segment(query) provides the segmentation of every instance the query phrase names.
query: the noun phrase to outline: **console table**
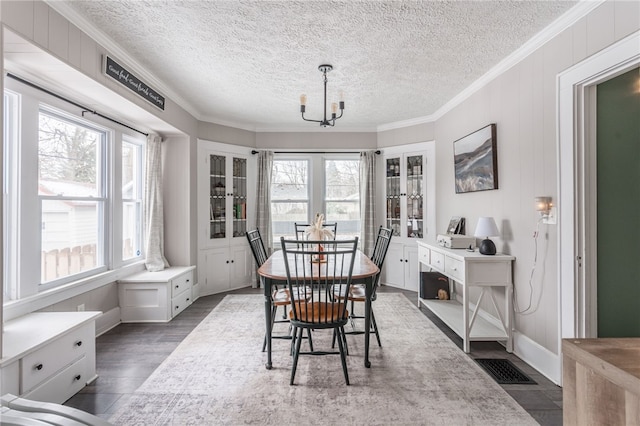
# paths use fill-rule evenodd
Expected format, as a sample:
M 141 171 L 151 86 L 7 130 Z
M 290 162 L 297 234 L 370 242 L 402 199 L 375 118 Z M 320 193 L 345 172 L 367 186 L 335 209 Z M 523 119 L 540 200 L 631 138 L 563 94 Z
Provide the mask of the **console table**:
M 463 339 L 463 349 L 466 353 L 470 352 L 470 341 L 505 341 L 507 352 L 513 352 L 512 319 L 513 312 L 512 299 L 513 286 L 512 271 L 512 263 L 516 258 L 505 254 L 483 255 L 476 251 L 471 252 L 464 249 L 448 249 L 436 244 L 418 241 L 418 258 L 420 263 L 446 276 L 462 287 L 462 301 L 458 301 L 454 291 L 451 296 L 451 300 L 435 300 L 419 298 L 419 302 L 429 309 Z M 499 288 L 504 291 L 505 309 L 503 313 L 499 311 L 492 289 Z M 486 312 L 480 310 L 480 303 L 487 296 L 492 304 L 497 318 L 491 316 Z M 480 288 L 480 293 L 476 301 L 471 301 L 469 292 L 472 287 Z M 475 305 L 471 311 L 472 303 Z

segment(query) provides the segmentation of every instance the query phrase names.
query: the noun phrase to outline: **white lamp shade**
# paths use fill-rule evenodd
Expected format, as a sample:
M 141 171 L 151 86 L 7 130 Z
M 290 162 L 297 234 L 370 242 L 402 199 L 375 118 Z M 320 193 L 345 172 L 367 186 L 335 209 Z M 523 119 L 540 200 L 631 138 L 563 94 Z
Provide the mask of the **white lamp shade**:
M 500 235 L 498 228 L 493 217 L 480 217 L 477 224 L 474 235 L 475 237 L 480 238 L 496 237 Z

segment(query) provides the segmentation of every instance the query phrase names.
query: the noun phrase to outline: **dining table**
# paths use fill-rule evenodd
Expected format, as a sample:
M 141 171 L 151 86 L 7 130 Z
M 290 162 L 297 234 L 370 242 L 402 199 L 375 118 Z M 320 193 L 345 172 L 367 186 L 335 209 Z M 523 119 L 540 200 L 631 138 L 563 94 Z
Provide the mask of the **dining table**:
M 272 318 L 272 301 L 274 285 L 286 283 L 287 277 L 283 251 L 278 249 L 262 264 L 258 270 L 264 292 L 265 321 L 266 331 L 267 355 L 267 361 L 265 366 L 268 370 L 272 368 L 272 332 L 271 328 Z M 370 368 L 371 364 L 369 360 L 369 349 L 371 322 L 371 306 L 373 291 L 373 286 L 377 282 L 375 278 L 380 271 L 376 264 L 360 250 L 356 250 L 352 275 L 352 283 L 362 283 L 365 285 L 364 328 L 365 347 L 364 362 L 365 367 Z

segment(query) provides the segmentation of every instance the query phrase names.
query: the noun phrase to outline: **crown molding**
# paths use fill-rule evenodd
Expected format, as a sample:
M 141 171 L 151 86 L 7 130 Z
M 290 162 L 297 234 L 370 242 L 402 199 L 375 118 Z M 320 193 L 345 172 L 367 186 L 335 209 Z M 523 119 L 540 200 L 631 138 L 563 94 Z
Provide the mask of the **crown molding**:
M 382 131 L 407 127 L 436 121 L 499 76 L 520 62 L 548 42 L 599 6 L 608 0 L 580 0 L 580 2 L 541 31 L 516 50 L 493 67 L 486 73 L 438 109 L 435 113 L 428 116 L 386 124 L 378 126 L 378 131 Z
M 119 59 L 126 63 L 133 71 L 153 85 L 170 99 L 191 114 L 196 120 L 254 132 L 317 132 L 321 131 L 348 132 L 379 132 L 435 122 L 496 78 L 514 66 L 586 15 L 608 0 L 581 0 L 572 8 L 538 33 L 519 48 L 496 65 L 432 114 L 427 116 L 383 124 L 378 126 L 358 128 L 324 129 L 306 129 L 286 127 L 280 128 L 264 128 L 243 123 L 220 120 L 213 118 L 205 118 L 187 101 L 150 73 L 135 59 L 119 46 L 107 35 L 77 13 L 65 3 L 52 0 L 43 0 L 51 7 L 92 38 Z
M 124 64 L 141 79 L 143 79 L 156 90 L 175 103 L 184 109 L 195 118 L 198 119 L 201 115 L 191 104 L 179 95 L 167 85 L 145 69 L 138 61 L 111 39 L 108 35 L 92 24 L 64 2 L 52 0 L 43 0 L 47 5 L 60 14 L 70 22 L 92 38 L 100 45 L 116 58 Z

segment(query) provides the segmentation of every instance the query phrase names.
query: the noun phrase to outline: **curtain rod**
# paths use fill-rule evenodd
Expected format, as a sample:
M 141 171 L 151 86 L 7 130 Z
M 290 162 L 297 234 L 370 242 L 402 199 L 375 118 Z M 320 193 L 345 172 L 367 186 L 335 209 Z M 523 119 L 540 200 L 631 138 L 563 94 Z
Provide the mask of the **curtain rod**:
M 274 154 L 360 154 L 362 151 L 345 151 L 335 152 L 315 151 L 274 151 Z M 252 149 L 251 154 L 254 155 L 261 151 L 253 150 Z M 376 150 L 374 154 L 381 154 L 381 150 Z
M 134 131 L 148 137 L 149 134 L 136 129 L 130 126 L 111 118 L 101 114 L 84 106 L 46 89 L 37 85 L 12 74 L 8 72 L 7 76 L 26 85 L 46 93 L 50 95 L 75 106 L 83 110 L 82 113 L 83 118 L 85 113 L 89 112 L 102 118 Z

